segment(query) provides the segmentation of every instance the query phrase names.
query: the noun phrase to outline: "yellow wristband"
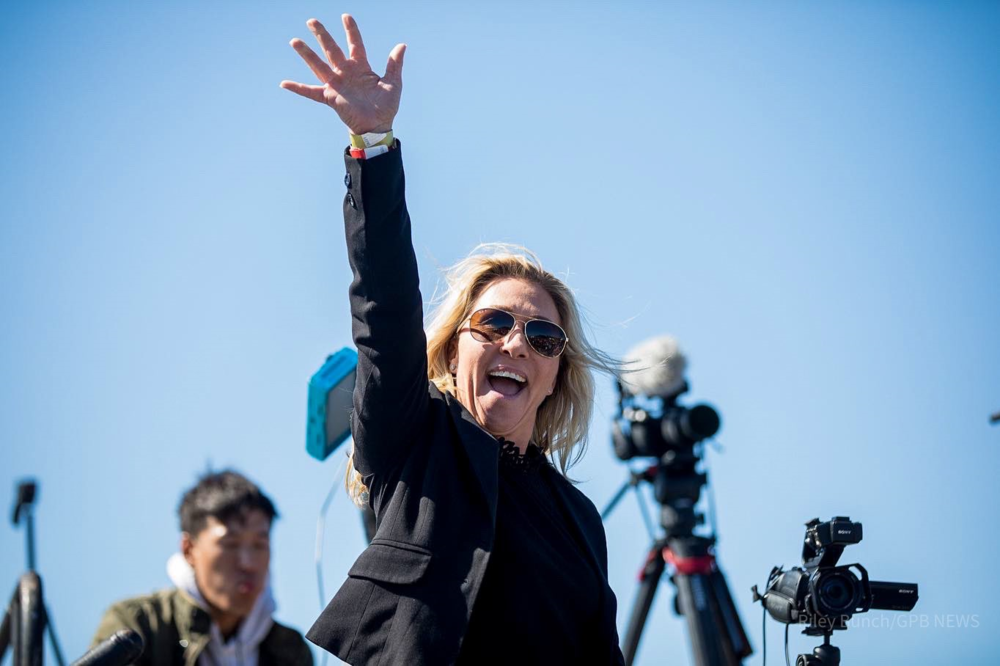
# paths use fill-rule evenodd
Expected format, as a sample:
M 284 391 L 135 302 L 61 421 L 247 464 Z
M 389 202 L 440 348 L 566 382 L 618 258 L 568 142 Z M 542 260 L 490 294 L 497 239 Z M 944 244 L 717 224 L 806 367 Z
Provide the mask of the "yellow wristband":
M 350 134 L 350 141 L 352 148 L 362 150 L 378 146 L 391 146 L 394 140 L 392 130 L 385 133 L 367 133 L 360 135 Z

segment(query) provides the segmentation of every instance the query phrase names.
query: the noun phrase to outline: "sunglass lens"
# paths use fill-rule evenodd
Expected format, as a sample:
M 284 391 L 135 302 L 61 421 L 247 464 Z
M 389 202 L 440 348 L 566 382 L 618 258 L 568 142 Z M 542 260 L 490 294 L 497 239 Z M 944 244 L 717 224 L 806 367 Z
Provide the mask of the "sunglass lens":
M 567 341 L 564 331 L 553 323 L 537 320 L 532 320 L 526 325 L 525 332 L 531 346 L 541 355 L 547 357 L 555 357 L 561 354 L 565 347 Z
M 513 316 L 501 310 L 489 309 L 485 309 L 474 312 L 470 319 L 470 327 L 473 337 L 483 342 L 493 342 L 507 335 L 513 327 L 515 323 Z

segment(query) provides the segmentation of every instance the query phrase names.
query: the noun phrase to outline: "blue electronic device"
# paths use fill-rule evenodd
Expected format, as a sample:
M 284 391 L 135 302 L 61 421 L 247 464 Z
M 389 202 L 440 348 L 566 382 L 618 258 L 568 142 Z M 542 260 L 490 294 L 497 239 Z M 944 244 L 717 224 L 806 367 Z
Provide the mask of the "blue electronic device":
M 358 356 L 355 350 L 346 347 L 327 358 L 324 364 L 312 377 L 309 382 L 306 442 L 306 450 L 313 458 L 323 461 L 339 446 L 351 436 L 350 424 Z

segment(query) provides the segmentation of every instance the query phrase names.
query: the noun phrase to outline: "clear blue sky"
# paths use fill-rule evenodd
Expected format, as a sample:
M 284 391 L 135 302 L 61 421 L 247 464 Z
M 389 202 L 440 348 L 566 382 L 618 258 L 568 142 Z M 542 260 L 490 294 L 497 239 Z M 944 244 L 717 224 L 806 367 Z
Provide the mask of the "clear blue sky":
M 305 630 L 319 612 L 313 558 L 316 516 L 341 458 L 318 464 L 303 452 L 307 380 L 329 353 L 351 342 L 341 216 L 344 133 L 332 111 L 278 89 L 280 79 L 309 77 L 287 40 L 308 35 L 304 20 L 354 12 L 377 67 L 398 40 L 409 43 L 397 133 L 403 142 L 415 243 L 426 297 L 433 291 L 437 267 L 455 262 L 481 240 L 527 244 L 579 292 L 598 344 L 615 355 L 653 334 L 674 333 L 690 357 L 691 398 L 713 402 L 723 415 L 722 454 L 710 456 L 721 535 L 720 559 L 760 659 L 761 617 L 748 592 L 777 563 L 796 564 L 805 520 L 845 513 L 865 524 L 865 540 L 844 556 L 867 566 L 873 578 L 919 582 L 916 626 L 857 627 L 837 636 L 847 664 L 989 663 L 1000 648 L 1000 582 L 994 568 L 1000 432 L 987 418 L 1000 408 L 1000 58 L 1000 6 L 974 2 L 708 3 L 425 3 L 31 2 L 9 0 L 0 7 L 0 495 L 8 503 L 18 478 L 39 477 L 38 546 L 48 600 L 67 655 L 82 654 L 104 608 L 117 599 L 166 586 L 165 563 L 178 544 L 175 510 L 181 491 L 209 466 L 241 468 L 273 495 L 284 517 L 275 526 L 273 576 L 281 619 Z M 631 499 L 608 520 L 611 576 L 624 626 L 649 538 Z M 615 405 L 609 379 L 601 378 L 589 453 L 573 474 L 601 507 L 627 475 L 611 453 L 608 424 Z M 328 520 L 324 569 L 330 594 L 364 545 L 359 520 L 340 492 Z M 665 585 L 640 651 L 639 664 L 688 662 L 684 623 L 672 615 Z M 0 579 L 11 587 L 24 565 L 23 533 L 1 524 Z M 770 664 L 779 664 L 780 626 L 769 620 Z M 975 618 L 978 627 L 948 628 L 949 617 Z M 793 656 L 815 642 L 793 634 Z

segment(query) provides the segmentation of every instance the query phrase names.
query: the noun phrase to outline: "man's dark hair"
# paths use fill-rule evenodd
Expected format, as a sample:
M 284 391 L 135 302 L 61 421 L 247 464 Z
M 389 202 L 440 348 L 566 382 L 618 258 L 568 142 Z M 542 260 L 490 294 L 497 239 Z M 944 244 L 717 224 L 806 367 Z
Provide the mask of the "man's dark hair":
M 223 523 L 244 517 L 252 510 L 258 510 L 265 514 L 272 523 L 278 516 L 276 508 L 270 499 L 254 484 L 242 475 L 232 470 L 225 470 L 220 472 L 209 473 L 199 479 L 198 483 L 184 494 L 178 509 L 181 530 L 194 537 L 205 528 L 209 516 L 213 517 Z

